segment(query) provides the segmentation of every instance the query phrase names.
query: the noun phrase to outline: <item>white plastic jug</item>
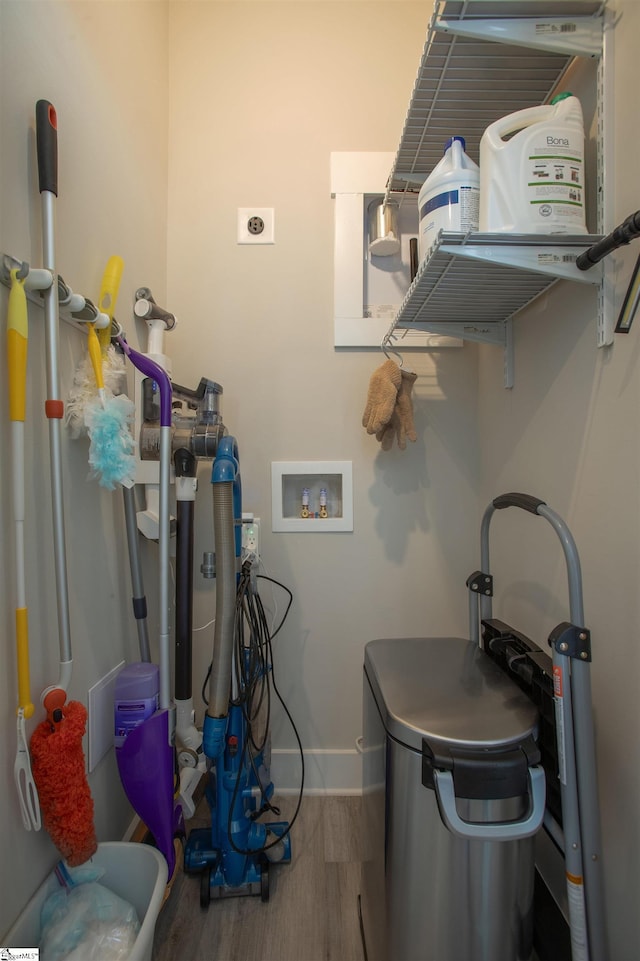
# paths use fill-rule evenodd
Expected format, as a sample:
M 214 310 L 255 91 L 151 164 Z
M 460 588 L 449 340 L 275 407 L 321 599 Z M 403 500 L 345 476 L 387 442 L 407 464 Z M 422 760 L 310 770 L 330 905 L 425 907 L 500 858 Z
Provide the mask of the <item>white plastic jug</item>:
M 465 154 L 465 138 L 454 136 L 447 141 L 444 148 L 444 155 L 427 179 L 420 190 L 418 203 L 419 215 L 419 257 L 421 262 L 429 251 L 441 229 L 457 232 L 466 232 L 478 229 L 480 190 L 480 172 L 478 166 Z
M 575 96 L 567 93 L 558 96 L 549 104 L 518 111 L 499 120 L 485 130 L 480 143 L 480 231 L 511 233 L 582 234 L 587 233 L 584 200 L 584 131 L 581 104 Z

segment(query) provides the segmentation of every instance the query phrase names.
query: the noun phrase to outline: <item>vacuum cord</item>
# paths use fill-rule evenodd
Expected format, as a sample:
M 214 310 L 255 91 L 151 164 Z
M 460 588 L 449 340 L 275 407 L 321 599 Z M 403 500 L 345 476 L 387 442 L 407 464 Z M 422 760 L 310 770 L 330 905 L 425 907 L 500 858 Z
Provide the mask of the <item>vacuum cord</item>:
M 298 745 L 301 762 L 301 780 L 296 807 L 288 827 L 272 841 L 257 849 L 245 850 L 235 845 L 232 835 L 232 813 L 239 792 L 240 778 L 236 778 L 229 813 L 227 828 L 230 844 L 236 853 L 251 855 L 263 853 L 279 844 L 289 833 L 298 816 L 304 789 L 304 756 L 300 737 L 292 717 L 277 687 L 274 670 L 272 642 L 283 626 L 288 615 L 293 599 L 291 591 L 278 581 L 264 575 L 257 576 L 282 588 L 289 596 L 286 609 L 276 630 L 271 635 L 260 595 L 252 586 L 251 561 L 245 561 L 242 566 L 236 597 L 234 632 L 235 677 L 238 681 L 237 690 L 230 704 L 242 708 L 246 730 L 240 758 L 240 770 L 244 765 L 247 755 L 258 786 L 263 790 L 255 759 L 266 746 L 270 730 L 271 686 L 289 721 Z M 268 811 L 279 812 L 262 793 L 263 803 L 253 816 L 254 820 Z M 202 697 L 207 704 L 205 693 L 211 669 L 210 665 L 203 684 Z M 264 708 L 264 730 L 260 730 L 259 718 Z

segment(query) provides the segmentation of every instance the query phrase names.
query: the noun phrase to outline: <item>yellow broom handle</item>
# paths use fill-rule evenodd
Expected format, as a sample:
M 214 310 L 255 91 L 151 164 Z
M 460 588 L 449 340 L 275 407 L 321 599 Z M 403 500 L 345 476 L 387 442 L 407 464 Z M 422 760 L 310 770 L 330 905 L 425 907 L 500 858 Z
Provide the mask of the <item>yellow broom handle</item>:
M 15 614 L 19 709 L 23 709 L 25 718 L 31 717 L 35 711 L 30 695 L 30 680 L 28 634 L 28 616 L 25 600 L 24 557 L 24 446 L 23 434 L 26 409 L 26 384 L 28 333 L 27 303 L 23 280 L 19 279 L 15 269 L 10 272 L 11 280 L 8 309 L 7 336 L 8 377 L 10 418 L 15 439 L 14 464 L 14 509 L 16 524 L 17 578 L 18 604 Z
M 102 369 L 102 353 L 98 336 L 95 329 L 95 324 L 91 323 L 87 325 L 88 349 L 98 389 L 103 391 L 104 383 Z
M 107 314 L 111 320 L 114 315 L 124 264 L 123 258 L 114 255 L 109 258 L 103 275 L 98 307 L 101 312 Z M 102 352 L 106 354 L 111 338 L 111 324 L 109 326 L 100 330 L 97 334 Z
M 18 279 L 16 269 L 11 272 L 11 286 L 8 307 L 7 342 L 9 396 L 11 421 L 20 421 L 24 422 L 26 406 L 26 380 L 28 333 L 27 306 L 23 280 Z
M 23 709 L 25 718 L 30 718 L 34 712 L 34 707 L 30 697 L 30 674 L 28 628 L 28 615 L 27 608 L 20 608 L 15 611 L 16 634 L 16 642 L 19 708 Z

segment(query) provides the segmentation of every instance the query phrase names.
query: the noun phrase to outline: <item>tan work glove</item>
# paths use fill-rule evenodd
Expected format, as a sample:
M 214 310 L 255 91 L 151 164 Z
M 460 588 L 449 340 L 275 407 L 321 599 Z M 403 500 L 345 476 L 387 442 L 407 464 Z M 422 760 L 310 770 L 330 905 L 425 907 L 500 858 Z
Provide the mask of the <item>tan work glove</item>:
M 366 405 L 362 419 L 362 424 L 366 429 L 368 434 L 375 434 L 389 423 L 393 414 L 401 381 L 401 369 L 393 360 L 388 359 L 371 375 Z
M 391 449 L 395 436 L 400 450 L 405 450 L 407 438 L 413 442 L 417 439 L 413 418 L 413 408 L 411 394 L 413 385 L 417 377 L 417 373 L 401 370 L 401 384 L 399 389 L 395 406 L 390 422 L 379 429 L 376 433 L 376 438 L 380 441 L 382 449 L 386 451 Z

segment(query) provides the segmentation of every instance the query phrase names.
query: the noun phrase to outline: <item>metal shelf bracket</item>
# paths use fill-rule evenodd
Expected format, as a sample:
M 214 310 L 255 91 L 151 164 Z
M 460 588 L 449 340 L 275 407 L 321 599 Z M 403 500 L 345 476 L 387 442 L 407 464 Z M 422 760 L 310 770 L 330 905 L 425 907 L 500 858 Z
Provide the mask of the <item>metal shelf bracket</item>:
M 499 42 L 573 56 L 599 57 L 602 50 L 602 36 L 603 30 L 600 18 L 586 16 L 540 17 L 533 18 L 464 20 L 466 21 L 434 20 L 433 26 L 436 31 L 487 41 Z
M 539 273 L 544 275 L 598 286 L 602 280 L 603 270 L 592 269 L 594 276 L 590 277 L 589 272 L 581 271 L 575 266 L 575 261 L 585 248 L 596 242 L 600 236 L 589 237 L 588 243 L 577 246 L 568 243 L 561 246 L 551 247 L 547 244 L 519 246 L 516 238 L 511 245 L 488 243 L 479 245 L 450 247 L 445 243 L 439 249 L 454 256 L 493 263 Z M 602 264 L 595 266 L 602 268 Z

